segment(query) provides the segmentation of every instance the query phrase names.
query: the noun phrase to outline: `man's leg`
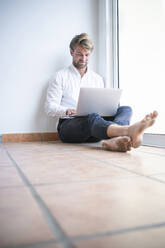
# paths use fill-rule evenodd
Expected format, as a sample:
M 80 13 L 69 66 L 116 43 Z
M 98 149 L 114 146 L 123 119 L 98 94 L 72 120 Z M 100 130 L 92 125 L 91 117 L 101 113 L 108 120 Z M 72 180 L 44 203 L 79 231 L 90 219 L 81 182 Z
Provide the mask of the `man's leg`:
M 114 125 L 110 125 L 107 129 L 107 136 L 110 137 L 127 136 L 131 138 L 132 146 L 132 147 L 136 148 L 140 146 L 142 143 L 143 135 L 145 130 L 154 124 L 155 121 L 158 115 L 157 111 L 154 111 L 154 112 L 147 115 L 146 115 L 144 119 L 132 125 L 128 126 Z M 105 146 L 107 145 L 108 147 L 108 142 L 111 143 L 111 140 L 107 141 L 109 142 L 105 141 L 104 140 L 103 145 Z
M 111 138 L 107 135 L 107 129 L 110 125 L 114 125 L 115 124 L 123 126 L 125 125 L 129 125 L 130 123 L 131 118 L 132 114 L 132 109 L 128 106 L 122 106 L 120 107 L 119 107 L 115 116 L 103 118 L 98 115 L 97 113 L 89 114 L 88 117 L 89 124 L 91 132 L 91 135 L 100 139 L 107 139 Z
M 132 116 L 132 111 L 131 107 L 127 106 L 123 106 L 119 107 L 115 116 L 114 117 L 113 122 L 119 125 L 130 125 L 130 121 Z
M 113 121 L 116 116 L 120 117 L 117 115 L 114 117 L 106 118 L 106 120 L 96 113 L 95 113 L 88 115 L 88 119 L 91 133 L 91 135 L 100 139 L 100 140 L 104 140 L 104 138 L 106 143 L 107 141 L 108 143 L 108 149 L 114 151 L 120 151 L 125 152 L 129 150 L 131 150 L 131 144 L 132 146 L 131 138 L 127 136 L 123 136 L 117 135 L 118 137 L 113 138 L 107 134 L 107 130 L 111 125 L 115 125 L 118 126 L 118 124 Z M 126 122 L 127 124 L 130 120 L 131 114 L 129 114 L 127 119 L 125 116 L 121 116 L 120 122 L 123 126 Z M 107 148 L 107 146 L 105 142 L 105 145 L 103 145 L 103 147 Z M 123 112 L 121 110 L 121 112 L 119 114 Z
M 102 142 L 102 146 L 107 149 L 109 150 L 116 151 L 130 151 L 132 146 L 132 142 L 130 137 L 126 136 L 118 136 L 120 137 L 111 138 L 107 140 L 103 140 Z M 113 121 L 114 123 L 122 126 L 126 125 L 130 125 L 130 121 L 132 116 L 132 111 L 131 107 L 127 106 L 123 106 L 119 107 L 115 116 L 114 117 L 110 117 L 109 120 Z M 108 118 L 107 119 L 108 121 Z
M 145 129 L 149 127 L 154 123 L 158 114 L 155 110 L 154 112 L 146 116 L 142 121 L 130 126 L 125 126 L 119 125 L 112 121 L 106 121 L 96 113 L 90 114 L 86 117 L 64 120 L 58 127 L 59 135 L 62 141 L 67 142 L 86 142 L 91 136 L 97 138 L 95 139 L 101 140 L 105 139 L 102 146 L 107 147 L 111 150 L 121 151 L 125 151 L 130 150 L 132 145 L 135 148 L 141 145 L 142 141 L 142 137 Z
M 114 117 L 107 118 L 107 121 L 102 118 L 97 114 L 91 114 L 85 117 L 76 118 L 68 119 L 60 119 L 58 127 L 58 131 L 60 139 L 64 142 L 74 143 L 89 142 L 97 142 L 103 139 L 110 139 L 107 135 L 107 130 L 108 126 L 114 124 L 114 120 L 116 120 L 116 124 L 118 123 L 122 125 L 125 125 L 129 123 L 131 116 L 132 112 L 130 107 L 120 107 Z M 120 139 L 118 139 L 118 143 L 120 143 Z M 116 150 L 116 145 L 115 148 Z
M 60 138 L 63 142 L 72 143 L 92 142 L 96 142 L 101 140 L 96 137 L 92 137 L 88 120 L 88 116 L 85 117 L 79 117 L 68 119 L 61 119 L 60 118 L 57 130 L 58 128 L 58 133 Z
M 89 115 L 85 117 L 79 117 L 67 119 L 60 119 L 58 127 L 58 131 L 60 139 L 64 142 L 74 143 L 89 142 L 97 142 L 103 139 L 110 139 L 107 135 L 107 129 L 109 125 L 120 123 L 121 125 L 125 125 L 130 122 L 131 114 L 131 109 L 128 107 L 120 107 L 117 112 L 117 114 L 113 117 L 107 118 L 107 120 L 105 120 L 99 115 L 95 113 Z M 116 122 L 114 121 L 116 118 Z
M 143 135 L 145 130 L 154 124 L 158 114 L 156 110 L 154 112 L 147 115 L 145 117 L 142 121 L 136 123 L 130 126 L 126 126 L 118 125 L 117 122 L 107 121 L 103 121 L 103 117 L 102 119 L 98 114 L 93 114 L 89 115 L 89 120 L 91 132 L 92 135 L 101 139 L 105 139 L 102 143 L 103 147 L 109 148 L 109 150 L 124 151 L 130 150 L 132 146 L 133 147 L 136 148 L 140 146 L 142 143 Z

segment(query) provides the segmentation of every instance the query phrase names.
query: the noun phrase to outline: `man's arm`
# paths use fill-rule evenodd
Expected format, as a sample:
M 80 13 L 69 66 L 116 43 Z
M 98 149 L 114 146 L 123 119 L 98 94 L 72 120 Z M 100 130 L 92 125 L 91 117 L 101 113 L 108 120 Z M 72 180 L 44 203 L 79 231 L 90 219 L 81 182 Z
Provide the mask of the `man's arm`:
M 55 117 L 55 116 L 59 117 L 66 116 L 66 112 L 67 108 L 63 106 L 61 106 L 61 101 L 63 93 L 63 89 L 62 80 L 59 74 L 57 73 L 55 77 L 50 80 L 48 89 L 47 90 L 47 95 L 45 105 L 45 112 L 46 112 L 48 116 Z

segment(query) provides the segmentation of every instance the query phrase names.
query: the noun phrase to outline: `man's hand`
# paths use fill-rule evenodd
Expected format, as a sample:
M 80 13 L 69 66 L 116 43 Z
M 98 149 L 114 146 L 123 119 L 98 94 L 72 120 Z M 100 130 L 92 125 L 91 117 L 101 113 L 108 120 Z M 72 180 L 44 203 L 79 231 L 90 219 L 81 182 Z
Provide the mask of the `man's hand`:
M 76 114 L 76 110 L 74 109 L 67 109 L 66 111 L 66 115 L 69 115 Z

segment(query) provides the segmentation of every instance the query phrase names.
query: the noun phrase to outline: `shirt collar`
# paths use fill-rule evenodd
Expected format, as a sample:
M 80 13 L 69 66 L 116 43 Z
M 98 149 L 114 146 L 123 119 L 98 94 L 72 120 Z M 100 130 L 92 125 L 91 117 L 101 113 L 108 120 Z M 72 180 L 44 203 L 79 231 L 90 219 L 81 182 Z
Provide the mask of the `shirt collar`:
M 69 68 L 74 72 L 77 73 L 75 74 L 81 76 L 79 72 L 73 64 L 71 64 Z M 89 68 L 87 66 L 87 70 L 83 77 L 89 72 Z

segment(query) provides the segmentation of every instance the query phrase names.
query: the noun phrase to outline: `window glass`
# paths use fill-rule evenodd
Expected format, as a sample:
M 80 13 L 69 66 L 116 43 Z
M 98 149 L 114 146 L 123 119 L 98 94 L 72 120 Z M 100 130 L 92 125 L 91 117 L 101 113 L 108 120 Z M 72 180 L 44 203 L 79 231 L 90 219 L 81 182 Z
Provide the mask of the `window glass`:
M 150 133 L 165 133 L 165 0 L 119 0 L 119 73 L 120 87 L 123 91 L 121 102 L 122 105 L 130 105 L 133 109 L 134 114 L 133 115 L 132 122 L 138 121 L 145 116 L 145 114 L 149 113 L 156 109 L 159 113 L 159 115 L 155 125 L 146 131 Z

